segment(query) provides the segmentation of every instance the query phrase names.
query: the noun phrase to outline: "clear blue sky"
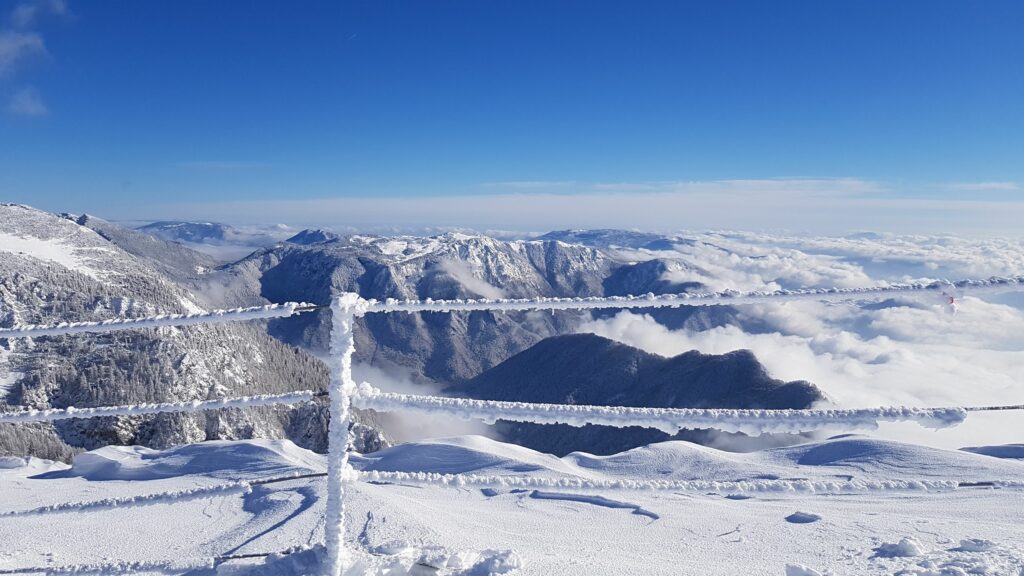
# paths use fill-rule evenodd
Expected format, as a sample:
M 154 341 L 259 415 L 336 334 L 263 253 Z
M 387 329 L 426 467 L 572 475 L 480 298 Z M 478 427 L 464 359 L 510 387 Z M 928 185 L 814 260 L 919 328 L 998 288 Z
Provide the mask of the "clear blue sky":
M 331 198 L 589 192 L 611 183 L 626 191 L 653 183 L 808 177 L 857 179 L 882 187 L 886 194 L 951 198 L 965 195 L 1016 199 L 1024 171 L 1024 1 L 672 1 L 522 0 L 269 2 L 23 0 L 0 2 L 0 200 L 29 203 L 45 209 L 156 218 L 155 205 Z

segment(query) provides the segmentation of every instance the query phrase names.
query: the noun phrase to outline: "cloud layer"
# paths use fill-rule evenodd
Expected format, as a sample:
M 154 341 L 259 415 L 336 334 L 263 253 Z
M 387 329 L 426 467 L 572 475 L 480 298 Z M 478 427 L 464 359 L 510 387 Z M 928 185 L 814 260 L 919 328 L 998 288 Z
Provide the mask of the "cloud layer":
M 752 349 L 773 375 L 786 380 L 807 379 L 817 384 L 841 407 L 871 407 L 887 405 L 934 406 L 1024 403 L 1024 381 L 1019 374 L 1024 362 L 1024 315 L 1019 298 L 962 298 L 957 315 L 931 295 L 918 299 L 863 305 L 805 302 L 741 306 L 741 324 L 757 327 L 754 334 L 734 325 L 705 331 L 669 330 L 649 316 L 624 312 L 610 318 L 588 322 L 582 329 L 669 357 L 692 349 L 718 354 L 741 348 Z M 1024 245 L 1003 240 L 969 240 L 951 237 L 831 238 L 796 238 L 761 235 L 707 236 L 691 245 L 680 245 L 676 257 L 705 272 L 688 279 L 715 282 L 714 288 L 753 289 L 767 287 L 824 286 L 857 286 L 897 280 L 1021 273 L 1024 269 Z M 1004 427 L 1009 415 L 972 415 L 965 427 L 937 433 L 913 427 L 889 425 L 882 432 L 892 437 L 950 447 L 991 443 L 1021 442 L 1019 426 Z M 670 257 L 669 251 L 650 252 L 634 251 L 634 257 Z M 866 261 L 877 265 L 870 269 L 858 263 Z
M 804 233 L 833 234 L 866 229 L 905 233 L 1020 233 L 1019 222 L 1024 221 L 1024 202 L 1009 200 L 965 200 L 944 198 L 899 196 L 886 192 L 879 183 L 852 179 L 793 179 L 789 180 L 738 180 L 680 183 L 603 184 L 601 190 L 553 192 L 533 181 L 510 189 L 532 190 L 528 192 L 451 196 L 273 200 L 114 207 L 110 216 L 121 219 L 138 219 L 140 208 L 175 219 L 213 218 L 224 221 L 243 223 L 286 222 L 320 226 L 392 227 L 399 228 L 442 227 L 543 231 L 570 228 L 614 228 L 672 231 L 694 229 L 790 230 Z

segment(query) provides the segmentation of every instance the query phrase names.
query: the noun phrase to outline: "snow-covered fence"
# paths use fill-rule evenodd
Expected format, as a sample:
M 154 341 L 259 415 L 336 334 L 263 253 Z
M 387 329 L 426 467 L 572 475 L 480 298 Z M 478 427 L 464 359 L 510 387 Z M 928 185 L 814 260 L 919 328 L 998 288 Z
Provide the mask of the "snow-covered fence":
M 197 400 L 184 402 L 150 403 L 130 405 L 84 408 L 71 407 L 64 409 L 30 409 L 8 412 L 0 412 L 0 423 L 49 422 L 68 419 L 119 416 L 136 416 L 172 412 L 180 413 L 195 412 L 228 408 L 238 408 L 287 404 L 296 404 L 310 401 L 323 394 L 312 391 L 298 391 L 283 394 L 263 395 L 217 399 L 202 401 Z
M 618 427 L 642 427 L 658 429 L 669 434 L 675 434 L 684 429 L 714 429 L 725 432 L 738 432 L 754 436 L 769 433 L 799 433 L 828 430 L 845 432 L 876 429 L 880 422 L 916 422 L 926 427 L 937 429 L 959 425 L 967 416 L 966 408 L 916 408 L 896 407 L 861 409 L 776 410 L 762 409 L 702 409 L 575 405 L 496 401 L 404 394 L 384 392 L 364 382 L 357 388 L 351 402 L 357 407 L 383 412 L 400 411 L 440 415 L 492 424 L 499 420 L 540 424 L 599 425 Z
M 169 314 L 143 318 L 115 319 L 97 322 L 79 322 L 42 326 L 31 325 L 0 329 L 0 339 L 66 335 L 86 333 L 101 333 L 134 329 L 168 327 L 178 327 L 239 321 L 288 317 L 300 312 L 316 309 L 318 306 L 306 303 L 293 303 L 289 303 L 188 314 Z
M 970 411 L 1024 409 L 1024 405 L 962 408 L 880 408 L 853 410 L 716 410 L 564 405 L 508 402 L 387 393 L 367 384 L 357 385 L 352 376 L 355 319 L 370 313 L 559 310 L 579 310 L 748 304 L 792 300 L 857 300 L 930 291 L 953 300 L 955 293 L 1001 291 L 1024 287 L 1024 276 L 1013 277 L 924 284 L 897 284 L 872 288 L 846 289 L 839 288 L 766 292 L 733 292 L 593 298 L 543 298 L 523 300 L 381 301 L 365 300 L 349 292 L 332 299 L 329 402 L 330 417 L 325 542 L 328 559 L 327 574 L 341 576 L 347 561 L 344 544 L 344 494 L 346 482 L 358 480 L 398 480 L 446 486 L 487 485 L 515 482 L 548 486 L 549 480 L 526 478 L 516 480 L 422 473 L 354 472 L 347 460 L 353 441 L 349 427 L 351 406 L 372 410 L 441 413 L 459 418 L 493 422 L 499 419 L 533 423 L 596 424 L 621 427 L 645 426 L 673 433 L 685 428 L 708 428 L 752 434 L 876 428 L 879 422 L 912 421 L 934 428 L 958 425 Z M 0 339 L 106 332 L 119 330 L 181 326 L 285 317 L 326 307 L 300 303 L 285 304 L 194 314 L 0 329 Z M 0 413 L 0 423 L 44 422 L 64 419 L 180 412 L 306 402 L 321 394 L 309 390 L 284 394 L 130 406 L 28 410 Z M 678 489 L 683 486 L 618 482 L 593 488 Z M 877 487 L 854 486 L 782 487 L 786 489 L 825 490 L 869 490 Z M 244 492 L 248 485 L 240 484 L 218 489 L 226 493 Z M 767 486 L 748 487 L 755 490 L 779 489 Z M 893 489 L 916 488 L 888 486 Z

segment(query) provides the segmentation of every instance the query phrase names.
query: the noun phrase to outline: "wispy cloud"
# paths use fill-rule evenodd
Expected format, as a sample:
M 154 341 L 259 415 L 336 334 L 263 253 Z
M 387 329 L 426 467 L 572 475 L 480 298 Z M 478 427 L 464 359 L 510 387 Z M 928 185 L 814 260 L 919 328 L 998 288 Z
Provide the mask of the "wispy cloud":
M 30 87 L 25 87 L 16 91 L 12 96 L 8 104 L 8 111 L 14 115 L 34 117 L 45 116 L 49 111 L 36 91 Z
M 12 79 L 20 68 L 24 68 L 24 64 L 36 58 L 48 58 L 49 54 L 42 35 L 31 29 L 42 15 L 68 16 L 68 9 L 64 0 L 27 0 L 17 3 L 7 16 L 7 26 L 0 24 L 0 80 Z M 44 116 L 49 112 L 38 94 L 33 88 L 26 86 L 12 92 L 7 107 L 9 113 L 24 116 Z
M 500 188 L 522 190 L 540 190 L 563 189 L 575 187 L 577 183 L 573 181 L 549 181 L 537 180 L 535 181 L 513 181 L 487 182 L 480 185 L 485 188 Z
M 222 171 L 232 171 L 253 169 L 266 167 L 270 165 L 262 162 L 250 161 L 218 160 L 200 160 L 198 161 L 186 161 L 177 163 L 177 167 L 188 169 Z
M 1017 191 L 1022 189 L 1020 185 L 1014 182 L 1004 181 L 989 181 L 985 182 L 969 182 L 953 183 L 947 186 L 950 190 L 959 191 L 976 191 L 980 192 L 999 191 Z
M 593 183 L 587 187 L 594 192 L 621 192 L 676 193 L 680 194 L 717 192 L 721 193 L 762 195 L 766 194 L 783 195 L 793 195 L 845 196 L 878 194 L 885 192 L 885 187 L 879 182 L 855 178 L 767 178 L 765 179 L 729 179 L 709 181 L 656 181 Z
M 45 56 L 47 52 L 42 38 L 38 33 L 12 30 L 0 30 L 0 78 L 11 75 L 20 63 L 36 56 Z
M 18 4 L 10 13 L 10 20 L 13 26 L 17 28 L 27 28 L 32 26 L 40 15 L 45 14 L 51 14 L 60 16 L 64 16 L 68 15 L 68 10 L 66 2 L 62 0 L 36 0 L 32 1 L 26 1 Z
M 768 178 L 764 179 L 730 179 L 707 181 L 620 181 L 616 182 L 556 181 L 539 180 L 486 182 L 481 184 L 481 188 L 544 192 L 551 191 L 571 191 L 577 193 L 693 193 L 722 192 L 760 194 L 804 194 L 811 193 L 827 195 L 877 194 L 885 191 L 881 183 L 855 178 Z

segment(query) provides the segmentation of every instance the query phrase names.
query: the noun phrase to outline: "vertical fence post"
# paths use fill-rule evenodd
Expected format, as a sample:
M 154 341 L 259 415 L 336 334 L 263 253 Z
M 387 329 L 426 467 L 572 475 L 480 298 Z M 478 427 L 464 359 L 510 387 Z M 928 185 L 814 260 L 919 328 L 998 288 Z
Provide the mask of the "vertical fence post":
M 354 319 L 365 311 L 365 302 L 357 294 L 345 293 L 333 299 L 331 304 L 330 367 L 329 401 L 330 421 L 328 433 L 328 488 L 325 524 L 325 543 L 327 555 L 326 575 L 341 576 L 348 560 L 344 545 L 345 532 L 344 505 L 344 483 L 349 472 L 348 453 L 352 440 L 349 429 L 351 396 L 356 386 L 352 376 L 352 358 L 354 350 Z

